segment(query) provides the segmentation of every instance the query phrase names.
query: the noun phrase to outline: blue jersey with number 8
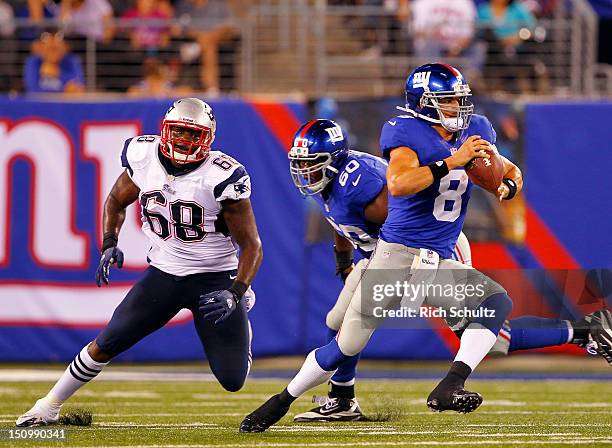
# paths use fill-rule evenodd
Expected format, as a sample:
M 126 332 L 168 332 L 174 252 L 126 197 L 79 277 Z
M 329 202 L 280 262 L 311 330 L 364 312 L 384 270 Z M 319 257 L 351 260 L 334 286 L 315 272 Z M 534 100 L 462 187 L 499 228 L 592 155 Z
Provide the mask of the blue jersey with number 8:
M 408 196 L 394 197 L 389 195 L 388 216 L 381 230 L 381 238 L 386 242 L 402 244 L 409 247 L 435 250 L 443 258 L 451 258 L 459 235 L 462 229 L 471 192 L 472 184 L 462 167 L 450 171 L 448 175 L 418 193 Z M 401 115 L 385 123 L 381 132 L 380 144 L 384 157 L 389 161 L 391 150 L 404 146 L 414 150 L 422 167 L 448 157 L 459 148 L 469 136 L 478 135 L 493 144 L 496 140 L 496 134 L 487 118 L 480 115 L 473 115 L 469 128 L 461 134 L 460 138 L 449 142 L 444 140 L 436 130 L 427 122 L 408 115 Z
M 327 220 L 338 234 L 346 238 L 365 256 L 369 256 L 373 250 L 379 235 L 380 225 L 367 221 L 364 213 L 366 206 L 376 198 L 386 184 L 386 174 L 387 164 L 385 160 L 366 153 L 350 151 L 347 160 L 322 194 L 313 196 Z

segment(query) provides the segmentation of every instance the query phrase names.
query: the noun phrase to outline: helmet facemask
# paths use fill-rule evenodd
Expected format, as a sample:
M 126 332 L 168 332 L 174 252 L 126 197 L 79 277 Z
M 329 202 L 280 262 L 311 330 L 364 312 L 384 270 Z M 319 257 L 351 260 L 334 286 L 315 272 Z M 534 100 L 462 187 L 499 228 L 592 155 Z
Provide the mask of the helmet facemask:
M 448 132 L 457 132 L 468 128 L 474 111 L 474 105 L 468 101 L 468 97 L 471 96 L 470 90 L 468 85 L 463 84 L 457 85 L 454 91 L 449 91 L 435 92 L 425 91 L 421 98 L 420 105 L 422 108 L 429 107 L 437 111 L 439 122 Z M 448 104 L 447 101 L 451 99 L 455 99 L 459 102 L 457 106 Z
M 311 196 L 322 192 L 327 185 L 332 179 L 329 174 L 328 170 L 335 174 L 337 170 L 331 166 L 333 159 L 331 154 L 327 153 L 310 154 L 297 155 L 294 147 L 289 154 L 290 164 L 290 172 L 294 183 L 302 195 L 307 196 Z
M 161 134 L 161 145 L 160 149 L 163 155 L 180 164 L 184 164 L 204 160 L 208 155 L 212 143 L 214 139 L 214 135 L 211 129 L 204 126 L 178 121 L 168 121 L 164 120 Z

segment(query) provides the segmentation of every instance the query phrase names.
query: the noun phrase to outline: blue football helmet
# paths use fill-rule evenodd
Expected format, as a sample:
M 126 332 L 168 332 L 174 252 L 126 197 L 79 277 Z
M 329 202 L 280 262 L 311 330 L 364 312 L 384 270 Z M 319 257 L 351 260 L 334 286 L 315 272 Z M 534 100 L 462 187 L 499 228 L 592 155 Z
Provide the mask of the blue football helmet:
M 318 119 L 307 122 L 300 127 L 294 136 L 293 143 L 288 155 L 290 162 L 290 172 L 295 185 L 304 196 L 310 196 L 321 192 L 338 172 L 349 153 L 348 141 L 343 130 L 336 122 L 326 119 Z
M 420 66 L 413 71 L 406 80 L 405 90 L 406 96 L 406 110 L 418 118 L 434 123 L 440 124 L 451 133 L 467 129 L 474 111 L 474 105 L 467 99 L 472 94 L 467 82 L 456 68 L 445 64 L 433 63 Z M 457 104 L 450 104 L 452 100 L 457 100 Z

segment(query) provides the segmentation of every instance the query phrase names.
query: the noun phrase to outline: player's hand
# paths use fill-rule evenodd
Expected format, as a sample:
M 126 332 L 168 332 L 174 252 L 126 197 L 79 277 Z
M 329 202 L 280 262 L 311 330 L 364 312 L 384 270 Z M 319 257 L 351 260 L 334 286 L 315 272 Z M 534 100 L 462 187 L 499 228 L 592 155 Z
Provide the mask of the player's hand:
M 235 296 L 230 290 L 220 290 L 205 294 L 200 295 L 199 310 L 203 315 L 206 320 L 213 320 L 214 324 L 218 324 L 226 320 L 237 307 L 237 301 Z
M 464 166 L 470 162 L 474 157 L 490 158 L 490 155 L 484 150 L 490 149 L 491 147 L 490 143 L 477 135 L 475 135 L 467 138 L 465 142 L 461 146 L 454 154 L 449 157 L 449 160 L 453 166 L 449 166 L 449 170 L 459 166 Z M 447 160 L 447 165 L 449 164 Z
M 109 283 L 109 278 L 110 266 L 116 262 L 118 268 L 122 268 L 124 260 L 124 255 L 122 251 L 118 247 L 114 246 L 106 249 L 103 253 L 100 260 L 96 273 L 96 283 L 98 287 L 101 287 L 103 282 L 108 285 Z
M 499 201 L 501 201 L 505 198 L 510 194 L 510 190 L 508 186 L 507 185 L 502 183 L 498 188 L 497 190 L 498 196 Z

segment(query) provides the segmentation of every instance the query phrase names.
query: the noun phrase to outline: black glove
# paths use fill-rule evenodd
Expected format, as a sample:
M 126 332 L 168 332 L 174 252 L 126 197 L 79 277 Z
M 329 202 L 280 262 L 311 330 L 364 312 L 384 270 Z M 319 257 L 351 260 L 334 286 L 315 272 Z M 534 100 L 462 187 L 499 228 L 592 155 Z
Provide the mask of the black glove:
M 232 291 L 228 290 L 221 290 L 201 295 L 200 294 L 199 308 L 206 320 L 214 320 L 214 324 L 218 324 L 225 321 L 237 307 L 238 299 Z
M 103 282 L 108 285 L 109 283 L 109 276 L 110 266 L 116 262 L 118 268 L 122 268 L 124 260 L 124 255 L 122 251 L 117 246 L 113 246 L 108 248 L 103 251 L 96 273 L 96 283 L 98 287 L 101 287 Z

